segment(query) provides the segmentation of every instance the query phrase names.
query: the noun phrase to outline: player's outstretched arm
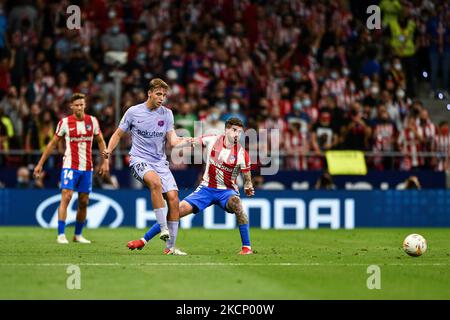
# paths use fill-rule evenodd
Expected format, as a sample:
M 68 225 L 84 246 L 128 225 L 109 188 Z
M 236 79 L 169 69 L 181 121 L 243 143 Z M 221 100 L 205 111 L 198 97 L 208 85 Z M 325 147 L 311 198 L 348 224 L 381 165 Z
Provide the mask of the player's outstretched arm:
M 246 194 L 248 197 L 252 197 L 255 194 L 252 182 L 251 175 L 251 171 L 249 170 L 244 172 L 243 171 L 244 185 L 244 190 Z
M 175 148 L 180 148 L 193 145 L 193 141 L 194 139 L 190 137 L 178 137 L 175 131 L 176 130 L 172 130 L 168 132 L 167 133 L 167 143 L 168 141 L 170 147 L 172 148 L 177 147 Z
M 121 138 L 125 133 L 122 129 L 118 128 L 116 130 L 111 137 L 109 141 L 108 146 L 104 151 L 103 149 L 102 156 L 105 158 L 103 159 L 108 159 L 110 154 L 113 152 L 119 142 Z
M 53 151 L 54 149 L 62 138 L 56 134 L 55 134 L 52 139 L 47 145 L 38 163 L 34 169 L 33 176 L 38 179 L 42 171 L 42 168 L 45 162 Z

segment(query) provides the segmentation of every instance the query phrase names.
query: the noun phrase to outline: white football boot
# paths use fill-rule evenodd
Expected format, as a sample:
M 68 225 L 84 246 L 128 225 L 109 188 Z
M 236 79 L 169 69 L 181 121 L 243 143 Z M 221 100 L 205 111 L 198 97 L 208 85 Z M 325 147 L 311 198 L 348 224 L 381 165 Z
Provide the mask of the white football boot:
M 69 243 L 65 235 L 66 234 L 61 234 L 59 235 L 58 235 L 57 239 L 57 243 L 62 244 L 67 244 Z
M 79 243 L 90 244 L 91 242 L 92 241 L 88 240 L 81 235 L 75 235 L 73 239 L 73 241 Z
M 178 249 L 178 248 L 173 247 L 169 249 L 167 248 L 165 249 L 163 253 L 166 255 L 177 255 L 184 256 L 188 254 L 184 252 Z

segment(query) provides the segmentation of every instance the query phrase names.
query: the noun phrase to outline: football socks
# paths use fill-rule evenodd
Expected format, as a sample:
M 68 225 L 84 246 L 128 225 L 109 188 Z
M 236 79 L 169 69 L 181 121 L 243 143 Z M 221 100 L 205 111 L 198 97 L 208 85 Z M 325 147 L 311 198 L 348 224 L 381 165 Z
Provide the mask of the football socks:
M 251 246 L 250 243 L 249 228 L 249 224 L 241 224 L 243 225 L 239 225 L 239 229 L 241 237 L 242 245 L 243 246 L 249 247 Z
M 148 242 L 150 240 L 158 234 L 160 233 L 161 229 L 159 223 L 155 223 L 145 234 L 143 238 Z

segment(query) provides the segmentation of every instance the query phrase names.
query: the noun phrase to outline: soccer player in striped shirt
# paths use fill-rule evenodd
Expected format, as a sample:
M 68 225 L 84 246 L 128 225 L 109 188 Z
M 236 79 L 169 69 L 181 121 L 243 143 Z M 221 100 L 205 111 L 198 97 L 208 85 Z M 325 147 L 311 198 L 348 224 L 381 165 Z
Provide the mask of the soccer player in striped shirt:
M 82 231 L 86 218 L 89 199 L 89 194 L 92 190 L 92 173 L 93 169 L 92 156 L 92 148 L 93 138 L 95 137 L 101 153 L 107 148 L 97 120 L 94 116 L 85 114 L 86 100 L 84 94 L 78 93 L 74 93 L 70 100 L 70 107 L 73 112 L 73 114 L 60 120 L 57 127 L 56 132 L 52 139 L 48 144 L 34 170 L 34 176 L 39 177 L 45 162 L 61 139 L 65 138 L 66 146 L 61 174 L 61 200 L 58 210 L 58 233 L 57 242 L 61 244 L 67 244 L 68 241 L 65 235 L 65 224 L 67 213 L 67 208 L 74 191 L 78 191 L 78 206 L 75 227 L 75 235 L 72 241 L 82 243 L 91 243 L 82 236 Z M 109 165 L 108 161 L 103 160 L 99 174 L 106 174 L 109 170 Z
M 207 160 L 206 167 L 201 184 L 193 193 L 180 202 L 179 209 L 181 218 L 192 213 L 197 213 L 214 204 L 216 204 L 228 212 L 236 214 L 242 243 L 242 249 L 238 254 L 253 254 L 250 241 L 248 217 L 243 208 L 239 195 L 239 190 L 235 180 L 242 171 L 244 179 L 244 190 L 246 195 L 250 197 L 254 195 L 254 190 L 251 179 L 250 162 L 249 156 L 247 152 L 239 143 L 239 138 L 243 131 L 243 124 L 241 120 L 237 118 L 229 118 L 225 124 L 225 134 L 200 137 L 197 142 L 201 143 L 207 150 Z M 130 241 L 128 245 L 129 249 L 142 249 L 148 241 L 158 233 L 160 229 L 158 224 L 154 224 L 142 239 Z

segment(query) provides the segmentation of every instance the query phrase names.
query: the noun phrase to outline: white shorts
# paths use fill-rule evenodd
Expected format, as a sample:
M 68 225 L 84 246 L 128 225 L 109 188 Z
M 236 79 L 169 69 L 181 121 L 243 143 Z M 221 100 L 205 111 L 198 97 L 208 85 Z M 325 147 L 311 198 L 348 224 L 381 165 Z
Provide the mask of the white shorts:
M 161 180 L 162 187 L 163 193 L 166 193 L 173 190 L 179 191 L 175 180 L 169 168 L 169 163 L 167 162 L 160 164 L 153 164 L 149 162 L 145 162 L 141 161 L 131 166 L 131 172 L 134 178 L 144 184 L 144 177 L 147 172 L 152 171 L 158 174 Z

